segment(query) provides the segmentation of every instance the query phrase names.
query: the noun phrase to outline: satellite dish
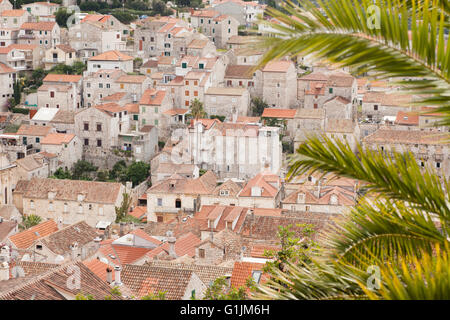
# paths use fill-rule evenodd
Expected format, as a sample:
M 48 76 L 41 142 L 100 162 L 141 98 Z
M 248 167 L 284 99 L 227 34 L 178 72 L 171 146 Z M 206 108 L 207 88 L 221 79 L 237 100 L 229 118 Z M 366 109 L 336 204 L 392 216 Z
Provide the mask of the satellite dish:
M 55 263 L 56 263 L 58 264 L 63 262 L 64 261 L 64 257 L 60 255 L 58 255 L 55 259 Z
M 100 261 L 106 264 L 108 264 L 108 260 L 105 258 L 103 257 L 99 259 Z

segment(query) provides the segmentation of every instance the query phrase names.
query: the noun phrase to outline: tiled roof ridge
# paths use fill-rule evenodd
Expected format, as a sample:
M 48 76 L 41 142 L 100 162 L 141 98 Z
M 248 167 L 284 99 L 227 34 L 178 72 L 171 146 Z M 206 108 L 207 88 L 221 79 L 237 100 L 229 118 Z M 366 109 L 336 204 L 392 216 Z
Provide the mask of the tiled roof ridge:
M 61 271 L 70 265 L 75 265 L 79 263 L 72 261 L 68 261 L 68 262 L 61 264 L 60 267 L 55 268 L 47 271 L 39 275 L 33 277 L 20 283 L 5 291 L 1 292 L 0 293 L 0 300 L 12 293 L 21 289 L 23 289 L 28 286 L 36 283 L 42 280 L 46 277 L 54 273 Z

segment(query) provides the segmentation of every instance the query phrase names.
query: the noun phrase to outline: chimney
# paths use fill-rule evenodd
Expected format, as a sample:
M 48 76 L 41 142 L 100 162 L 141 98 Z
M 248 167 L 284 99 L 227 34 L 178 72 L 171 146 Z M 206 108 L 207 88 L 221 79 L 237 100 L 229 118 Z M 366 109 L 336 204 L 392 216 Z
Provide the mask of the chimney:
M 318 180 L 318 184 L 314 191 L 314 195 L 318 198 L 320 198 L 321 186 L 321 180 Z
M 58 223 L 57 224 L 58 230 L 64 229 L 63 228 L 62 218 L 58 218 Z
M 8 245 L 4 245 L 3 247 L 0 247 L 0 263 L 5 262 L 9 262 L 10 260 L 10 249 Z
M 175 250 L 175 246 L 176 238 L 172 236 L 168 238 L 167 241 L 169 244 L 169 253 L 170 257 L 174 258 L 178 258 L 177 257 Z
M 10 276 L 9 278 L 10 273 L 9 266 L 8 262 L 5 261 L 0 263 L 0 281 L 9 280 Z
M 124 223 L 122 222 L 120 222 L 119 227 L 119 235 L 121 238 L 124 234 Z
M 119 286 L 123 285 L 122 284 L 121 279 L 121 268 L 120 266 L 116 266 L 114 267 L 115 273 L 115 278 L 114 285 Z
M 108 267 L 106 269 L 106 280 L 108 284 L 111 284 L 112 282 L 112 269 Z

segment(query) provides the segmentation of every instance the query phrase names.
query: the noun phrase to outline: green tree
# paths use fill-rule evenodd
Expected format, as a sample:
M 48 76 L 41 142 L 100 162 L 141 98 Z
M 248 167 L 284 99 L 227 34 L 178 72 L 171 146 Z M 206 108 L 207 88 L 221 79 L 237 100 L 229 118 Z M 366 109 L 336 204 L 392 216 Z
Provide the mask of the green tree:
M 125 175 L 126 181 L 130 181 L 134 184 L 132 185 L 135 186 L 139 184 L 148 178 L 150 169 L 150 165 L 144 162 L 138 161 L 139 162 L 134 162 L 126 169 L 126 173 Z
M 207 118 L 207 113 L 204 111 L 203 104 L 201 101 L 196 98 L 195 99 L 191 101 L 190 110 L 190 116 L 195 119 Z
M 57 169 L 51 177 L 51 178 L 60 179 L 72 179 L 72 176 L 69 170 L 68 169 L 64 169 L 60 167 L 60 168 Z
M 68 13 L 66 8 L 61 8 L 57 10 L 54 15 L 55 15 L 55 19 L 59 27 L 63 28 L 67 28 L 67 22 L 72 13 Z
M 21 101 L 21 86 L 19 81 L 16 81 L 13 86 L 14 93 L 13 94 L 15 105 L 19 105 Z
M 449 229 L 450 215 L 448 181 L 446 177 L 439 178 L 434 169 L 421 169 L 412 154 L 393 152 L 388 155 L 381 150 L 370 150 L 358 145 L 356 155 L 347 142 L 312 136 L 298 148 L 292 160 L 288 178 L 305 173 L 331 173 L 365 182 L 367 194 L 342 218 L 325 238 L 327 246 L 316 256 L 311 256 L 311 262 L 299 265 L 287 262 L 284 270 L 271 268 L 272 279 L 258 287 L 258 298 L 291 299 L 450 299 L 449 271 L 450 267 Z M 382 12 L 377 22 L 367 9 L 374 3 L 368 0 L 321 1 L 318 6 L 310 1 L 305 0 L 299 5 L 288 2 L 283 7 L 286 14 L 271 8 L 267 10 L 271 16 L 287 24 L 292 28 L 282 28 L 274 23 L 269 26 L 280 32 L 279 37 L 263 37 L 259 45 L 265 45 L 269 49 L 262 59 L 261 64 L 286 55 L 310 54 L 342 67 L 351 67 L 358 74 L 369 72 L 377 79 L 393 78 L 400 79 L 411 78 L 407 81 L 398 80 L 405 90 L 423 94 L 417 104 L 437 106 L 443 116 L 440 123 L 450 125 L 450 49 L 445 40 L 449 24 L 450 6 L 448 1 L 398 1 L 376 0 Z M 442 133 L 442 143 L 448 143 L 448 133 Z M 366 195 L 376 195 L 376 199 L 369 200 Z
M 28 215 L 24 216 L 22 223 L 18 226 L 21 230 L 25 230 L 37 225 L 42 222 L 42 218 L 40 216 L 33 214 Z
M 155 294 L 153 294 L 151 293 L 145 296 L 141 297 L 141 300 L 166 300 L 166 292 L 163 291 L 159 291 Z
M 248 298 L 247 293 L 248 287 L 241 287 L 238 289 L 233 287 L 229 287 L 229 286 L 225 277 L 219 277 L 208 287 L 205 293 L 203 300 L 245 300 Z
M 98 168 L 91 163 L 87 161 L 83 160 L 78 160 L 74 165 L 72 169 L 72 179 L 77 180 L 92 180 L 91 176 L 89 175 L 93 172 L 96 172 Z
M 253 116 L 261 116 L 263 113 L 265 108 L 268 108 L 269 106 L 262 98 L 258 97 L 254 97 L 251 101 L 251 105 Z
M 131 198 L 129 194 L 127 193 L 123 193 L 123 198 L 120 207 L 115 207 L 116 217 L 116 218 L 115 222 L 118 223 L 119 222 L 128 214 L 131 202 Z

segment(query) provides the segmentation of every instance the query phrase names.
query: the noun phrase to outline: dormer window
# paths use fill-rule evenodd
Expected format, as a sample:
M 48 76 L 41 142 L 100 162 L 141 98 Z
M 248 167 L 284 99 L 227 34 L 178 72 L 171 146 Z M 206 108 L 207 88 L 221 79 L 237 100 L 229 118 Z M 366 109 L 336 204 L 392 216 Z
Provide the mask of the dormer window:
M 257 186 L 255 186 L 251 188 L 251 196 L 261 196 L 262 192 L 261 188 Z
M 305 193 L 298 193 L 297 198 L 297 202 L 300 203 L 305 203 Z
M 337 195 L 331 195 L 330 199 L 330 203 L 334 205 L 337 205 L 338 203 L 338 199 Z
M 220 195 L 223 196 L 229 196 L 229 190 L 220 190 Z

